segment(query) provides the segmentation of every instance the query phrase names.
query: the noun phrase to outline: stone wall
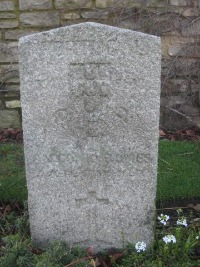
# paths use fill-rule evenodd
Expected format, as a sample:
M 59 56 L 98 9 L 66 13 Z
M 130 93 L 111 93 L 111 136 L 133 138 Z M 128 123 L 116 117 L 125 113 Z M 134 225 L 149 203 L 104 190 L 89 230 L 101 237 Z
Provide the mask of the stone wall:
M 18 58 L 18 41 L 19 37 L 54 28 L 87 21 L 93 21 L 144 32 L 161 36 L 163 47 L 162 80 L 162 98 L 160 127 L 173 128 L 187 127 L 194 124 L 200 125 L 200 91 L 199 87 L 200 45 L 200 7 L 199 0 L 4 0 L 0 0 L 0 129 L 9 127 L 16 128 L 21 127 L 20 101 Z

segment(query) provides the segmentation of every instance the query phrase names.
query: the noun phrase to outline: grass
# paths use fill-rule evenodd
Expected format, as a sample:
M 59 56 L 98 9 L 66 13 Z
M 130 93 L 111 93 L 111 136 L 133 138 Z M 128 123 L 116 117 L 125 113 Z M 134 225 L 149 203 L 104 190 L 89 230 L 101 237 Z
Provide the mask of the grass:
M 181 199 L 190 200 L 188 199 L 200 198 L 200 142 L 176 141 L 161 141 L 159 145 L 158 173 L 157 188 L 157 200 L 161 201 Z
M 23 150 L 23 146 L 19 144 L 0 144 L 0 200 L 3 201 L 17 201 L 22 202 L 27 199 L 27 191 L 25 178 L 24 157 Z
M 189 200 L 200 197 L 200 156 L 200 142 L 192 142 L 184 141 L 180 142 L 176 141 L 168 141 L 164 140 L 159 143 L 158 173 L 157 194 L 157 201 L 164 201 L 180 199 Z M 27 191 L 25 179 L 23 145 L 19 144 L 0 144 L 0 200 L 5 201 L 17 201 L 22 202 L 27 199 Z

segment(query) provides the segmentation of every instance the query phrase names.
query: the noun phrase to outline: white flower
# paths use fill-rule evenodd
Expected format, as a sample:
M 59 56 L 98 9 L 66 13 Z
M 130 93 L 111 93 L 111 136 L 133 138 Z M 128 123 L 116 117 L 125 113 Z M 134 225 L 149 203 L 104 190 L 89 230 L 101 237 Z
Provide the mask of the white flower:
M 196 236 L 197 241 L 199 238 L 199 236 Z
M 143 241 L 141 242 L 137 242 L 135 246 L 136 251 L 138 252 L 145 251 L 146 247 L 146 245 Z
M 185 218 L 182 218 L 177 220 L 177 225 L 182 225 L 186 227 L 187 227 L 187 222 Z
M 171 242 L 176 243 L 176 239 L 174 235 L 165 235 L 167 236 L 163 237 L 163 240 L 166 244 Z
M 163 225 L 167 225 L 166 224 L 170 217 L 167 215 L 160 214 L 160 216 L 158 216 L 158 219 L 160 220 L 160 224 L 161 222 Z

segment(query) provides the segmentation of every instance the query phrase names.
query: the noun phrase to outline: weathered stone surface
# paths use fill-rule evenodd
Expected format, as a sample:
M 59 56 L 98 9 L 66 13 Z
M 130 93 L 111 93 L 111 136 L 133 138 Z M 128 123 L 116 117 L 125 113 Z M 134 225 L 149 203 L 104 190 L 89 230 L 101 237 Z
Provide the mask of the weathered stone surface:
M 40 9 L 40 10 L 52 8 L 52 0 L 19 0 L 19 9 L 22 10 L 29 10 Z
M 174 77 L 175 72 L 179 77 L 183 77 L 189 75 L 190 77 L 193 76 L 197 76 L 197 78 L 199 74 L 199 70 L 200 64 L 199 59 L 193 58 L 182 57 L 178 57 L 174 63 L 174 58 L 170 59 L 172 60 L 167 59 L 163 59 L 162 76 Z
M 21 106 L 20 101 L 18 100 L 14 100 L 10 101 L 6 101 L 5 104 L 6 102 L 6 107 L 9 108 L 13 109 L 14 108 L 20 108 Z
M 6 84 L 5 90 L 6 88 L 7 92 L 4 96 L 5 97 L 19 96 L 20 86 L 19 84 Z
M 195 44 L 190 43 L 190 44 L 183 46 L 170 46 L 168 52 L 170 56 L 177 56 L 177 55 L 181 57 L 194 58 L 200 58 L 200 47 L 198 45 L 194 43 Z
M 177 56 L 175 55 L 179 54 L 179 52 L 184 48 L 180 46 L 170 46 L 168 50 L 168 54 L 171 56 Z
M 72 8 L 83 7 L 92 8 L 93 6 L 93 1 L 91 0 L 67 0 L 69 1 L 63 0 L 55 0 L 55 7 L 58 8 Z
M 177 29 L 181 29 L 185 27 L 188 23 L 188 19 L 187 19 L 172 12 L 168 13 L 169 12 L 162 12 L 158 15 L 153 17 L 152 18 L 150 21 L 149 30 L 152 34 L 153 33 L 160 35 L 179 35 L 178 31 L 174 31 Z M 152 24 L 153 22 L 153 27 L 151 26 Z
M 103 9 L 112 7 L 113 9 L 117 8 L 119 11 L 119 8 L 126 8 L 124 9 L 135 7 L 139 7 L 141 6 L 141 2 L 137 0 L 96 0 L 95 3 L 95 7 L 97 8 L 101 8 Z
M 29 35 L 36 33 L 37 33 L 37 31 L 29 30 L 19 30 L 15 29 L 17 30 L 9 30 L 5 31 L 5 40 L 17 40 L 21 37 Z
M 181 9 L 179 13 L 186 17 L 193 16 L 198 16 L 199 12 L 200 11 L 196 8 L 188 7 L 190 8 L 184 8 L 182 11 Z
M 181 30 L 182 36 L 199 36 L 200 34 L 200 20 L 198 20 L 200 19 L 196 20 L 193 22 L 191 23 L 189 20 L 188 22 Z
M 116 0 L 96 0 L 95 5 L 97 8 L 106 8 L 111 6 L 115 1 Z
M 21 128 L 20 118 L 19 114 L 17 110 L 0 110 L 0 130 L 4 128 Z
M 20 14 L 20 21 L 22 26 L 27 27 L 55 27 L 60 25 L 59 13 L 57 12 L 36 12 L 32 13 L 24 13 Z
M 5 84 L 10 83 L 8 84 L 13 83 L 19 83 L 19 72 L 17 66 L 13 65 L 7 66 L 1 65 L 0 67 L 0 71 L 1 83 L 7 83 Z
M 108 12 L 106 11 L 89 11 L 87 12 L 82 12 L 81 14 L 82 18 L 87 19 L 104 19 L 108 17 Z
M 169 108 L 167 108 L 163 105 L 161 105 L 161 110 L 160 125 L 161 129 L 162 127 L 165 128 L 165 127 L 168 129 L 174 130 L 182 128 L 184 124 L 184 128 L 191 127 L 191 122 L 188 121 L 187 118 L 179 114 L 173 110 Z M 162 98 L 161 101 L 162 103 Z
M 173 6 L 187 6 L 188 5 L 188 1 L 186 0 L 170 0 L 170 4 Z
M 80 15 L 76 13 L 62 13 L 61 16 L 62 19 L 73 20 L 79 19 L 80 17 Z
M 180 36 L 171 36 L 170 39 L 171 39 L 170 42 L 171 45 L 188 45 L 195 42 L 195 38 L 189 37 L 183 37 L 179 35 Z
M 148 6 L 146 7 L 157 7 L 155 8 L 162 7 L 166 7 L 168 4 L 168 0 L 148 0 L 146 5 Z
M 17 42 L 14 42 L 10 43 L 0 43 L 0 62 L 6 63 L 7 62 L 18 62 L 18 44 Z
M 16 15 L 13 13 L 0 13 L 0 19 L 2 19 L 6 18 L 7 19 L 12 18 L 16 18 Z
M 7 28 L 17 28 L 19 24 L 18 21 L 4 20 L 6 21 L 1 20 L 3 21 L 0 21 L 0 28 L 4 28 L 2 29 Z
M 14 5 L 13 1 L 1 1 L 0 4 L 0 11 L 13 11 L 14 9 Z
M 20 43 L 21 102 L 23 114 L 23 125 L 25 144 L 26 167 L 29 195 L 29 208 L 32 238 L 35 244 L 44 247 L 54 239 L 65 240 L 71 245 L 92 246 L 97 250 L 110 247 L 122 247 L 122 241 L 134 243 L 142 240 L 149 244 L 153 239 L 156 184 L 160 82 L 160 38 L 131 31 L 94 23 L 83 23 L 21 38 Z
M 165 83 L 164 87 L 161 93 L 161 98 L 162 98 L 166 101 L 163 103 L 162 104 L 166 106 L 168 105 L 169 98 L 168 97 L 180 95 L 182 95 L 183 99 L 185 97 L 186 99 L 187 95 L 187 90 L 189 90 L 189 85 L 188 80 L 179 79 L 175 80 L 171 79 L 168 79 Z

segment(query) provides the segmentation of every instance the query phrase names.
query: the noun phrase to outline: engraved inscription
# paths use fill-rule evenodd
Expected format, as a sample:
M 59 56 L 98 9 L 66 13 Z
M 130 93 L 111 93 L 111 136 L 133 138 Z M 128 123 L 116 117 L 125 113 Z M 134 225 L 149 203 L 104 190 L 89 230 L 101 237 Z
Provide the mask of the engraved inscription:
M 88 235 L 88 239 L 86 240 L 81 241 L 81 243 L 87 242 L 89 240 L 90 242 L 94 240 L 96 244 L 96 241 L 100 242 L 107 243 L 106 240 L 101 240 L 98 235 L 98 230 L 99 232 L 101 225 L 100 227 L 99 222 L 101 222 L 101 216 L 98 211 L 98 205 L 103 206 L 101 205 L 105 205 L 105 209 L 109 203 L 109 199 L 105 198 L 98 198 L 97 195 L 96 191 L 89 191 L 86 197 L 84 198 L 79 198 L 75 199 L 77 208 L 85 211 L 87 215 Z
M 87 196 L 85 198 L 75 199 L 76 201 L 77 207 L 80 208 L 85 204 L 87 205 L 94 206 L 98 205 L 99 204 L 103 204 L 108 205 L 109 203 L 109 199 L 103 198 L 98 198 L 96 192 L 94 191 L 89 191 Z
M 153 160 L 152 156 L 148 153 L 143 152 L 119 151 L 103 151 L 103 149 L 97 153 L 95 151 L 91 153 L 83 153 L 77 149 L 71 153 L 63 151 L 58 151 L 58 149 L 54 147 L 49 155 L 47 160 L 53 164 L 55 168 L 61 168 L 67 175 L 67 173 L 76 175 L 82 173 L 83 177 L 89 177 L 91 173 L 91 177 L 93 177 L 92 174 L 97 173 L 100 175 L 108 174 L 114 170 L 120 173 L 124 171 L 122 170 L 133 172 L 133 167 L 138 173 L 149 169 L 149 164 L 152 164 Z
M 71 86 L 72 93 L 83 103 L 83 107 L 85 112 L 84 121 L 85 119 L 84 128 L 85 136 L 93 138 L 96 137 L 100 137 L 106 134 L 108 126 L 103 116 L 106 112 L 106 106 L 109 101 L 111 95 L 109 83 L 104 81 L 105 77 L 103 74 L 105 74 L 104 67 L 105 69 L 108 63 L 103 63 L 89 62 L 87 63 L 71 63 L 70 65 L 71 71 L 75 69 L 78 77 L 78 84 L 77 79 L 75 84 L 72 83 Z
M 94 62 L 78 63 L 71 62 L 69 66 L 70 86 L 70 96 L 78 108 L 74 113 L 73 111 L 73 107 L 69 108 L 62 108 L 55 112 L 54 122 L 59 125 L 71 135 L 86 138 L 96 138 L 105 136 L 109 134 L 108 111 L 108 107 L 112 97 L 112 92 L 109 80 L 111 80 L 110 73 L 108 70 L 111 64 L 109 62 L 103 63 Z M 126 124 L 128 121 L 130 115 L 127 108 L 119 105 L 114 112 L 120 122 Z M 77 77 L 72 78 L 73 73 L 76 73 Z
M 128 110 L 126 108 L 119 106 L 121 107 L 118 107 L 116 111 L 115 110 L 115 115 L 116 113 L 117 117 L 121 118 L 119 119 L 125 123 L 129 122 L 128 121 Z

